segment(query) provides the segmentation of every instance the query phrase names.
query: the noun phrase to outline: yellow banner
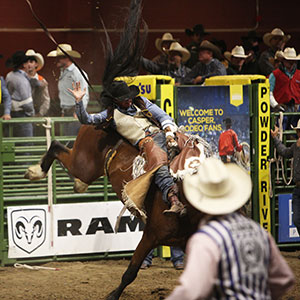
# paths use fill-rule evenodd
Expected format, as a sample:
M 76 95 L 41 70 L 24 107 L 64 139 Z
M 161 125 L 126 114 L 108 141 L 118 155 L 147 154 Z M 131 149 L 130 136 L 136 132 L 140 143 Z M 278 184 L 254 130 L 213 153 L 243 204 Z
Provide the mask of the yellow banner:
M 156 100 L 156 86 L 160 81 L 169 83 L 174 86 L 174 79 L 168 76 L 162 75 L 140 75 L 142 76 L 130 77 L 118 77 L 114 79 L 117 80 L 121 80 L 125 81 L 128 85 L 135 85 L 139 87 L 140 91 L 140 92 L 139 96 L 143 96 L 150 100 Z
M 271 230 L 270 208 L 269 185 L 269 164 L 268 159 L 270 148 L 269 150 L 270 128 L 270 114 L 269 85 L 268 80 L 266 83 L 262 83 L 258 85 L 258 147 L 259 151 L 258 158 L 259 158 L 258 165 L 258 182 L 259 204 L 259 209 L 260 223 L 263 228 L 270 232 Z
M 166 84 L 168 85 L 161 85 L 160 87 L 161 97 L 160 95 L 161 101 L 160 107 L 168 114 L 174 119 L 175 117 L 174 97 L 174 86 L 170 84 Z
M 231 104 L 237 107 L 243 104 L 243 86 L 241 85 L 230 85 L 230 104 Z

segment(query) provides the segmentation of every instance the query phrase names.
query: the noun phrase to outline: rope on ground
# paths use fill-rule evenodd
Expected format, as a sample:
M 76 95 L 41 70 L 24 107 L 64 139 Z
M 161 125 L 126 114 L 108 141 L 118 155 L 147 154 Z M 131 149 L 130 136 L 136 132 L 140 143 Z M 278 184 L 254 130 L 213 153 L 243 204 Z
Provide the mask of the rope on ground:
M 14 266 L 15 268 L 20 269 L 38 270 L 49 270 L 58 271 L 61 269 L 57 268 L 48 267 L 38 266 L 32 266 L 25 264 L 15 263 Z

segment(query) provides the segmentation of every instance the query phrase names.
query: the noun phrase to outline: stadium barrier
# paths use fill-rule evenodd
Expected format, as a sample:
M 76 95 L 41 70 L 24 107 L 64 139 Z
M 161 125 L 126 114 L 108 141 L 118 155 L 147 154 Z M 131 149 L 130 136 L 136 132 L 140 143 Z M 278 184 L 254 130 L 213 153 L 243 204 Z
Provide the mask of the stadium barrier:
M 178 124 L 184 127 L 187 133 L 197 134 L 212 144 L 214 155 L 218 156 L 218 141 L 220 134 L 224 128 L 224 118 L 231 118 L 234 130 L 238 133 L 239 139 L 245 150 L 244 157 L 237 157 L 237 162 L 250 173 L 253 181 L 253 192 L 250 213 L 253 219 L 257 220 L 264 228 L 272 233 L 280 247 L 293 247 L 299 245 L 291 220 L 291 207 L 290 192 L 293 187 L 278 183 L 275 179 L 275 165 L 270 163 L 270 157 L 269 153 L 273 153 L 273 145 L 270 141 L 270 125 L 278 115 L 272 114 L 270 119 L 269 94 L 269 82 L 264 76 L 254 76 L 234 76 L 214 77 L 207 80 L 205 86 L 182 86 L 176 87 L 173 80 L 166 76 L 137 76 L 134 81 L 128 78 L 128 84 L 136 84 L 140 86 L 142 94 L 154 102 L 176 119 Z M 16 254 L 14 258 L 9 258 L 9 230 L 13 235 L 13 230 L 8 228 L 8 219 L 14 208 L 26 206 L 49 206 L 49 176 L 39 182 L 30 182 L 22 177 L 28 165 L 37 163 L 47 148 L 46 130 L 42 127 L 45 122 L 45 118 L 13 119 L 9 121 L 0 120 L 0 261 L 1 265 L 11 264 L 17 261 L 22 263 L 58 260 L 70 260 L 112 257 L 122 257 L 132 255 L 133 249 L 110 251 L 112 245 L 119 241 L 111 241 L 104 243 L 95 234 L 97 230 L 110 234 L 110 227 L 98 222 L 93 236 L 80 244 L 92 244 L 93 250 L 80 248 L 79 252 L 61 249 L 57 252 L 46 251 L 41 254 L 32 255 L 36 250 L 33 245 L 24 257 Z M 74 215 L 78 216 L 84 209 L 97 210 L 94 205 L 99 202 L 114 201 L 116 197 L 104 176 L 91 185 L 85 194 L 73 194 L 73 183 L 60 165 L 54 163 L 52 170 L 51 183 L 52 201 L 55 212 L 60 218 L 64 217 L 63 209 L 68 210 L 65 205 L 71 205 L 74 210 Z M 52 140 L 56 139 L 64 143 L 74 141 L 75 137 L 61 136 L 63 122 L 77 122 L 72 118 L 51 118 L 50 122 L 51 126 L 50 133 Z M 41 134 L 30 138 L 17 138 L 12 136 L 11 126 L 15 123 L 29 122 L 33 124 Z M 67 226 L 73 226 L 77 222 L 86 222 L 89 229 L 91 224 L 90 220 L 80 220 L 68 215 L 69 224 L 58 221 L 65 225 L 65 238 L 73 233 Z M 129 227 L 131 232 L 137 233 L 137 240 L 141 235 L 142 225 L 135 220 L 131 226 L 127 218 L 123 228 Z M 164 257 L 170 257 L 169 247 L 163 247 L 158 249 L 159 254 Z M 284 160 L 284 172 L 290 172 L 289 163 Z M 97 102 L 94 102 L 92 112 L 97 112 Z M 103 247 L 97 251 L 96 243 L 103 243 Z M 288 131 L 283 134 L 285 143 L 285 137 L 292 133 Z M 78 228 L 79 235 L 83 235 L 84 230 Z M 22 249 L 23 245 L 19 242 L 16 248 Z M 115 216 L 107 218 L 108 224 L 113 223 L 110 218 Z M 85 203 L 89 203 L 90 209 L 86 208 Z M 65 240 L 63 244 L 72 244 Z M 57 224 L 54 230 L 59 231 Z M 54 235 L 50 230 L 49 236 Z M 50 240 L 50 247 L 54 240 Z M 269 197 L 272 190 L 274 194 Z M 14 254 L 15 249 L 10 250 Z M 53 221 L 50 216 L 49 222 Z M 102 88 L 96 87 L 98 91 Z

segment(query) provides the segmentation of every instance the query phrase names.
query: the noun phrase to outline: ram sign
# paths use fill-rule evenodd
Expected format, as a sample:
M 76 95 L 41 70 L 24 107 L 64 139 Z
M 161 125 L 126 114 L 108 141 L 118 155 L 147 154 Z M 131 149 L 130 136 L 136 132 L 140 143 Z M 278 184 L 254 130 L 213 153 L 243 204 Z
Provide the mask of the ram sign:
M 40 206 L 8 207 L 8 212 L 9 258 L 20 258 L 75 254 L 126 251 L 131 251 L 135 249 L 142 236 L 144 225 L 139 219 L 132 218 L 127 211 L 121 218 L 117 232 L 115 232 L 115 227 L 117 218 L 123 206 L 122 202 L 112 202 L 73 204 L 62 204 L 54 205 L 52 209 L 48 209 L 48 205 Z

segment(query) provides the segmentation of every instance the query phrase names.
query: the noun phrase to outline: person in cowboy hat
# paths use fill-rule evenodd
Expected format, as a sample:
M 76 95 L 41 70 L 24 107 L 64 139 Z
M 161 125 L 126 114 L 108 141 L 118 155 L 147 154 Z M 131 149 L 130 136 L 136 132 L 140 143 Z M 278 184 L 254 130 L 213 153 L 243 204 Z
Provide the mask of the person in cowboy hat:
M 169 149 L 176 145 L 175 137 L 176 125 L 171 117 L 156 105 L 152 103 L 145 97 L 138 97 L 139 92 L 139 88 L 133 85 L 129 86 L 123 81 L 113 81 L 102 96 L 108 98 L 113 104 L 112 109 L 107 109 L 97 114 L 89 115 L 85 109 L 82 100 L 85 94 L 85 90 L 82 90 L 79 82 L 73 85 L 73 90 L 69 89 L 76 101 L 76 113 L 81 124 L 98 125 L 102 125 L 109 120 L 117 132 L 132 144 L 142 150 L 148 151 L 144 147 L 146 142 L 150 147 L 149 141 L 153 142 L 150 151 L 147 155 L 152 156 L 154 151 L 159 155 L 166 156 L 167 148 Z M 177 184 L 173 180 L 169 171 L 168 166 L 164 164 L 155 173 L 154 180 L 156 184 L 162 192 L 164 202 L 171 205 L 170 209 L 163 212 L 166 214 L 178 214 L 181 216 L 186 213 L 183 204 L 179 201 Z
M 74 58 L 81 58 L 81 54 L 77 51 L 72 49 L 72 46 L 68 44 L 59 44 L 56 50 L 51 51 L 46 55 L 49 57 L 55 57 L 57 67 L 60 68 L 60 76 L 58 82 L 58 89 L 59 93 L 60 105 L 62 112 L 62 116 L 72 116 L 76 117 L 75 110 L 75 102 L 72 94 L 67 91 L 72 88 L 72 82 L 80 82 L 81 87 L 86 90 L 86 92 L 82 100 L 85 108 L 87 107 L 89 99 L 88 85 L 86 81 L 78 69 L 69 57 L 70 56 Z M 64 135 L 77 135 L 80 127 L 80 123 L 66 123 L 64 127 Z M 84 71 L 84 73 L 87 78 L 87 75 Z M 69 56 L 68 56 L 64 53 L 67 53 Z M 61 50 L 63 48 L 64 52 Z
M 29 78 L 26 72 L 28 68 L 28 62 L 30 57 L 26 55 L 24 51 L 16 51 L 6 62 L 6 66 L 14 69 L 6 75 L 6 80 L 7 88 L 11 96 L 11 118 L 26 117 L 30 117 L 34 116 L 34 109 L 32 96 L 31 81 L 37 81 L 34 79 Z M 22 123 L 20 124 L 14 124 L 13 130 L 13 134 L 15 137 L 22 136 L 33 136 L 33 128 L 32 123 Z
M 270 61 L 270 59 L 274 58 L 276 51 L 280 50 L 284 50 L 283 49 L 286 43 L 292 37 L 289 35 L 285 35 L 283 31 L 282 30 L 278 28 L 274 28 L 270 33 L 266 33 L 263 37 L 263 42 L 270 48 L 262 52 L 262 53 L 259 59 L 259 66 L 261 74 L 267 76 L 274 70 L 274 67 Z
M 1 118 L 5 120 L 10 120 L 11 118 L 11 97 L 8 90 L 6 86 L 5 80 L 4 80 L 3 76 L 0 76 L 0 84 L 1 88 L 0 99 L 0 104 L 3 104 L 3 112 L 2 110 L 0 111 L 4 113 L 3 114 Z M 0 58 L 4 57 L 1 54 L 0 53 Z
M 171 43 L 175 42 L 176 41 L 171 33 L 164 33 L 162 37 L 163 38 L 157 38 L 155 41 L 155 46 L 156 48 L 160 53 L 152 59 L 153 62 L 159 64 L 163 64 L 163 65 L 168 63 L 168 56 L 166 52 L 170 47 Z
M 226 75 L 226 70 L 224 66 L 216 57 L 221 57 L 221 51 L 217 46 L 206 40 L 205 40 L 200 44 L 199 53 L 199 61 L 185 77 L 184 84 L 200 84 L 204 83 L 205 79 L 213 76 L 222 75 Z
M 224 54 L 225 58 L 227 59 L 229 63 L 227 69 L 226 68 L 227 75 L 233 75 L 242 74 L 242 68 L 245 61 L 245 59 L 250 55 L 246 55 L 243 47 L 238 45 L 234 47 L 231 52 L 227 51 Z
M 28 67 L 27 72 L 30 78 L 35 78 L 39 84 L 32 85 L 32 94 L 33 100 L 36 116 L 40 117 L 42 116 L 46 116 L 50 106 L 50 97 L 48 87 L 48 83 L 43 76 L 37 73 L 39 71 L 43 68 L 44 64 L 44 60 L 41 54 L 36 52 L 32 49 L 28 49 L 25 54 L 30 57 L 28 63 Z
M 235 162 L 235 160 L 234 155 L 236 151 L 240 153 L 243 149 L 243 146 L 239 144 L 238 139 L 238 137 L 235 131 L 231 129 L 232 125 L 232 121 L 229 117 L 223 120 L 225 124 L 226 129 L 220 134 L 218 146 L 219 151 L 219 155 L 222 161 L 222 162 L 226 163 L 231 162 Z
M 250 30 L 246 36 L 241 36 L 241 38 L 243 46 L 246 44 L 248 45 L 251 50 L 255 55 L 258 58 L 260 54 L 260 50 L 259 46 L 262 41 L 262 39 L 257 33 L 255 30 Z
M 198 61 L 198 57 L 199 49 L 200 45 L 203 40 L 204 37 L 209 34 L 209 33 L 205 31 L 204 27 L 202 24 L 198 24 L 193 27 L 193 29 L 185 29 L 185 31 L 186 35 L 190 37 L 192 39 L 191 43 L 186 46 L 186 48 L 190 51 L 191 55 L 190 59 L 186 62 L 186 66 L 190 68 L 192 68 Z
M 244 216 L 238 211 L 248 200 L 251 195 L 252 185 L 250 175 L 235 164 L 224 164 L 216 158 L 207 158 L 199 167 L 197 173 L 187 175 L 183 182 L 184 194 L 191 205 L 204 214 L 197 230 L 188 241 L 187 248 L 187 259 L 185 269 L 179 280 L 179 284 L 165 300 L 220 299 L 279 299 L 296 281 L 290 268 L 280 253 L 272 236 L 256 222 Z
M 251 40 L 244 40 L 242 45 L 244 49 L 246 55 L 248 55 L 248 56 L 245 60 L 242 67 L 241 74 L 260 74 L 260 70 L 259 68 L 258 61 L 260 53 L 256 51 L 253 45 L 250 41 Z
M 295 127 L 291 125 L 291 128 L 295 130 L 297 135 L 297 141 L 289 147 L 287 147 L 282 143 L 278 137 L 279 128 L 276 125 L 274 130 L 271 129 L 271 135 L 274 140 L 274 144 L 279 155 L 280 155 L 286 158 L 293 158 L 293 180 L 295 184 L 295 187 L 293 191 L 292 200 L 292 208 L 293 212 L 292 216 L 293 222 L 297 229 L 299 236 L 300 234 L 300 119 Z M 298 258 L 300 259 L 300 255 Z
M 270 104 L 274 111 L 283 110 L 290 112 L 294 112 L 299 110 L 300 98 L 300 88 L 299 84 L 300 80 L 300 70 L 297 69 L 297 63 L 300 59 L 300 55 L 296 55 L 296 49 L 287 47 L 282 51 L 276 51 L 275 57 L 280 60 L 279 67 L 272 72 L 269 77 L 270 87 Z M 298 117 L 294 116 L 293 117 L 285 118 L 284 123 L 284 129 L 289 128 L 289 124 L 291 121 L 294 125 L 298 122 Z
M 178 85 L 183 84 L 184 79 L 186 75 L 190 70 L 183 64 L 189 59 L 190 55 L 189 51 L 185 48 L 181 46 L 178 42 L 172 42 L 168 50 L 165 51 L 167 55 L 167 63 L 162 64 L 156 63 L 145 58 L 142 58 L 141 63 L 142 67 L 147 71 L 152 74 L 159 74 L 166 75 L 170 76 L 175 79 L 175 84 Z

